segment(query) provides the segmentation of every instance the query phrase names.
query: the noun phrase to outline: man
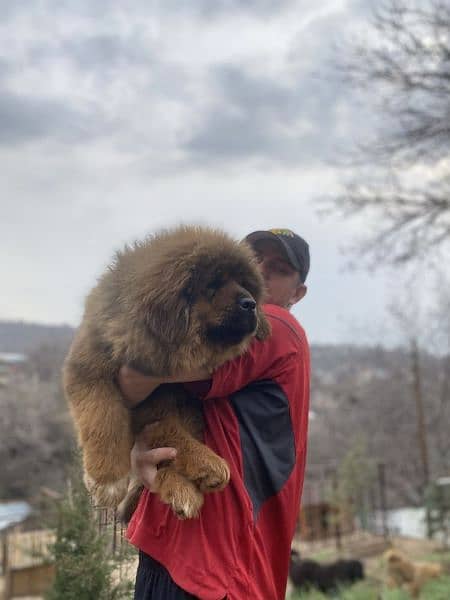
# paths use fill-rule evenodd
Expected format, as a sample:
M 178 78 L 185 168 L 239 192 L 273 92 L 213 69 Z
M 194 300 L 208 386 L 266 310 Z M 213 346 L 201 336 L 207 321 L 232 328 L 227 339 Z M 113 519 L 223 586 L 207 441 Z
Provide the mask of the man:
M 137 439 L 131 455 L 133 469 L 146 487 L 128 530 L 128 537 L 141 551 L 136 581 L 135 600 L 178 600 L 192 598 L 207 600 L 284 600 L 289 563 L 291 541 L 294 534 L 304 476 L 309 395 L 309 348 L 304 331 L 288 310 L 306 295 L 305 281 L 309 268 L 309 246 L 303 239 L 288 229 L 252 232 L 246 239 L 257 253 L 267 290 L 266 315 L 272 325 L 272 335 L 265 341 L 254 340 L 245 354 L 219 367 L 213 374 L 204 372 L 184 374 L 170 380 L 184 382 L 189 389 L 204 399 L 205 443 L 229 463 L 231 474 L 230 483 L 222 492 L 207 494 L 199 518 L 181 522 L 151 491 L 158 463 L 175 456 L 175 450 L 168 448 L 150 449 L 145 446 L 145 434 Z M 123 367 L 118 378 L 123 392 L 131 404 L 138 404 L 163 382 Z

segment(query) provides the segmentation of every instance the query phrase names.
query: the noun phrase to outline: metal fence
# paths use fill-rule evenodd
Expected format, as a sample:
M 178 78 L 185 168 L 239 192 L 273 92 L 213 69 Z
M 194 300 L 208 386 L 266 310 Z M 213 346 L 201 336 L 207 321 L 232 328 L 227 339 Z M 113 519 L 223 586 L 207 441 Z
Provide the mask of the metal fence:
M 334 466 L 321 466 L 308 469 L 302 499 L 295 542 L 302 550 L 304 554 L 314 553 L 320 550 L 329 549 L 341 554 L 360 555 L 374 553 L 388 544 L 389 536 L 386 496 L 386 474 L 384 464 L 375 464 L 364 485 L 359 485 L 358 489 L 349 487 L 342 489 L 338 471 Z
M 120 520 L 118 516 L 117 511 L 103 507 L 94 505 L 95 517 L 99 533 L 103 535 L 106 540 L 108 550 L 110 551 L 113 556 L 123 553 L 129 546 L 125 537 L 126 527 Z

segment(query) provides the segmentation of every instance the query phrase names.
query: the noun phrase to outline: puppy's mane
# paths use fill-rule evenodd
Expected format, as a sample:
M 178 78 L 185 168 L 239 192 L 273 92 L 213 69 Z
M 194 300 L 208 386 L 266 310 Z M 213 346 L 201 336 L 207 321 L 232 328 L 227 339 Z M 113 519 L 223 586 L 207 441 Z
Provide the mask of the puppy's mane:
M 208 363 L 214 351 L 217 361 L 224 362 L 228 356 L 221 356 L 221 348 L 210 348 L 202 332 L 203 323 L 197 318 L 193 308 L 208 286 L 218 286 L 228 279 L 236 279 L 251 293 L 257 304 L 261 305 L 264 283 L 251 250 L 246 243 L 239 244 L 224 232 L 203 227 L 181 227 L 174 230 L 165 230 L 125 248 L 117 253 L 114 260 L 87 299 L 85 315 L 89 320 L 90 342 L 110 351 L 108 357 L 112 364 L 131 364 L 143 371 L 150 361 L 153 366 L 153 374 L 166 375 Z M 249 343 L 249 338 L 228 352 L 235 355 L 241 353 Z

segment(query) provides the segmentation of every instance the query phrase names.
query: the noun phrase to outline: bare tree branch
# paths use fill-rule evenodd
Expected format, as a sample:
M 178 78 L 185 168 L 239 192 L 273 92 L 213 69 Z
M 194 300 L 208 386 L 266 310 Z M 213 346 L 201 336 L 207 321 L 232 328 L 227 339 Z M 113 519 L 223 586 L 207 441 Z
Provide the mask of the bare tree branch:
M 425 0 L 413 2 L 406 0 L 387 0 L 377 6 L 372 18 L 371 41 L 351 46 L 347 61 L 339 66 L 340 71 L 353 89 L 367 92 L 382 125 L 374 140 L 358 147 L 359 162 L 371 168 L 371 178 L 367 179 L 365 171 L 353 172 L 345 192 L 332 199 L 331 206 L 347 216 L 370 213 L 376 217 L 377 229 L 366 243 L 364 250 L 368 255 L 381 254 L 392 263 L 406 262 L 424 254 L 431 247 L 446 244 L 450 238 L 450 0 Z M 426 167 L 431 175 L 418 181 L 413 169 L 419 166 Z

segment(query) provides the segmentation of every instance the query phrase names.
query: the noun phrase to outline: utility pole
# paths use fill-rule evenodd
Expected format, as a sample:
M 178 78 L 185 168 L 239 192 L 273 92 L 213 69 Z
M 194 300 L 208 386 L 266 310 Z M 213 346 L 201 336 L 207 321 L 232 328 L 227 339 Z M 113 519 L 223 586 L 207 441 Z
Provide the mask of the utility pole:
M 413 384 L 413 391 L 416 405 L 417 427 L 417 436 L 422 467 L 422 490 L 423 497 L 430 481 L 429 460 L 427 438 L 423 400 L 419 354 L 417 339 L 413 338 L 411 341 L 411 361 Z M 430 537 L 430 525 L 429 510 L 426 515 L 428 534 Z
M 417 426 L 417 435 L 422 466 L 422 474 L 424 487 L 429 484 L 429 464 L 427 438 L 423 402 L 419 356 L 419 352 L 416 338 L 414 338 L 411 343 L 412 374 L 413 376 L 413 389 L 416 406 Z

